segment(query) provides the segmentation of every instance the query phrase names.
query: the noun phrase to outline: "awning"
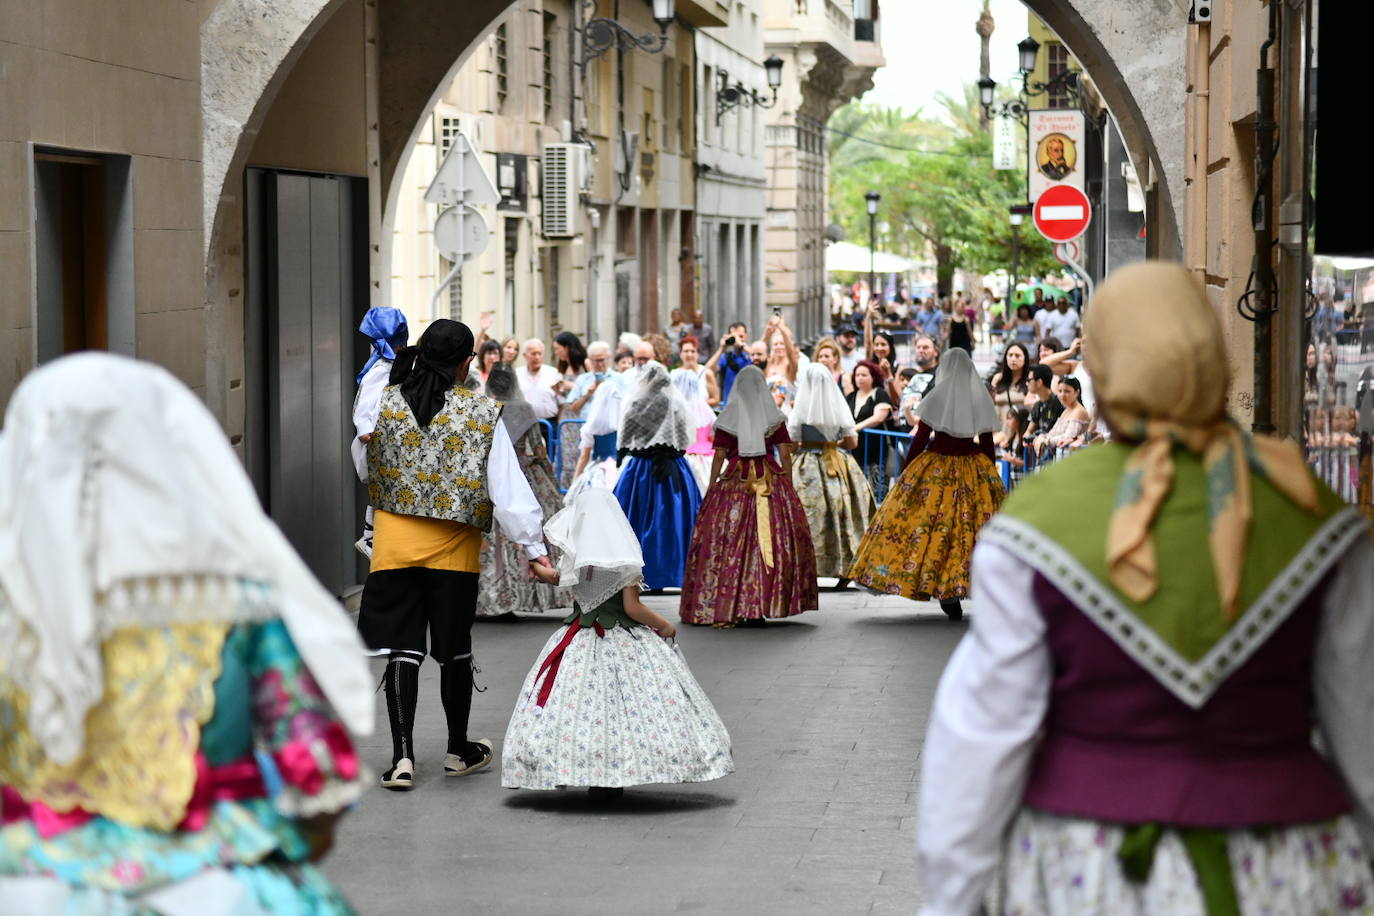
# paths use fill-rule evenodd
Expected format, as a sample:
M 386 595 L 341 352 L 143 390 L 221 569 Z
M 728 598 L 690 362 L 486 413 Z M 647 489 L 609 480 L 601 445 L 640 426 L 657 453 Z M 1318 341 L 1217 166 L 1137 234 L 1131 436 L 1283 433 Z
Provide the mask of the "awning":
M 826 253 L 826 270 L 832 272 L 868 273 L 870 269 L 870 250 L 866 247 L 843 241 L 829 244 Z M 916 266 L 914 261 L 892 254 L 879 251 L 873 256 L 872 267 L 873 272 L 884 274 L 905 272 Z

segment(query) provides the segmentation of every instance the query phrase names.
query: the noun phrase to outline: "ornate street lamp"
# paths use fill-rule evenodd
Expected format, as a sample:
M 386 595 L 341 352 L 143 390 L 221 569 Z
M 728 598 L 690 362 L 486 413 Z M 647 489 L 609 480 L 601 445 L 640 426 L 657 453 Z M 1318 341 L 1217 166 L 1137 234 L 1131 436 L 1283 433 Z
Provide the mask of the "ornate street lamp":
M 1030 77 L 1035 68 L 1040 44 L 1032 37 L 1028 36 L 1017 44 L 1021 86 L 1017 98 L 994 104 L 997 83 L 986 76 L 978 81 L 979 100 L 987 117 L 1013 117 L 1025 124 L 1028 120 L 1029 104 L 1031 98 L 1058 92 L 1065 93 L 1073 105 L 1078 103 L 1079 73 L 1067 69 L 1046 82 L 1032 81 Z
M 876 246 L 876 217 L 879 207 L 881 196 L 879 192 L 870 189 L 865 195 L 867 213 L 869 217 L 870 255 L 869 287 L 870 293 L 870 304 L 874 300 L 876 293 L 876 272 L 875 268 Z
M 668 27 L 675 21 L 675 0 L 652 0 L 652 15 L 660 30 L 659 35 L 647 34 L 637 37 L 632 30 L 613 19 L 605 18 L 591 18 L 584 24 L 582 32 L 582 58 L 580 65 L 584 73 L 588 62 L 603 55 L 613 47 L 623 51 L 643 50 L 648 53 L 659 53 L 666 48 Z M 597 0 L 583 0 L 583 8 L 589 16 L 595 13 Z
M 748 89 L 740 82 L 736 81 L 734 86 L 729 85 L 729 76 L 727 71 L 723 68 L 718 71 L 718 88 L 716 94 L 716 122 L 718 126 L 724 113 L 738 106 L 750 107 L 754 106 L 765 109 L 774 108 L 778 99 L 778 90 L 781 84 L 784 63 L 782 58 L 775 54 L 769 57 L 764 63 L 767 84 L 771 90 L 771 97 L 767 97 L 752 89 Z

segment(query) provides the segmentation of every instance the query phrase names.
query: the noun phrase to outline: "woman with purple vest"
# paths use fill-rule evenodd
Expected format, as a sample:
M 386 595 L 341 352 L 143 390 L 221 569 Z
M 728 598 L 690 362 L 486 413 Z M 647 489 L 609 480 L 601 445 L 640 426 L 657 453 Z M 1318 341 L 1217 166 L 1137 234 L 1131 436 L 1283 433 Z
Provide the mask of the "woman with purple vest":
M 928 897 L 924 915 L 977 912 L 1001 860 L 1001 910 L 1008 913 L 1207 914 L 1374 912 L 1369 850 L 1374 849 L 1374 549 L 1365 519 L 1314 479 L 1291 444 L 1245 434 L 1226 416 L 1227 355 L 1219 325 L 1205 296 L 1181 266 L 1151 262 L 1119 270 L 1099 289 L 1086 316 L 1086 356 L 1113 443 L 1087 449 L 1025 480 L 983 530 L 973 557 L 973 624 L 942 678 L 925 744 L 917 842 Z

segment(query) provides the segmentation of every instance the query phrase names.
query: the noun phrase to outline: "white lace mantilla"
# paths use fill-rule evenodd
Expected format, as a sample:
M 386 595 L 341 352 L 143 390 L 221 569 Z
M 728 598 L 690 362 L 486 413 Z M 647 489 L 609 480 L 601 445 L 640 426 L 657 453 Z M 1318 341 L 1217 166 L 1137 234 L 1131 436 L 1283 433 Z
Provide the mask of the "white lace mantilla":
M 1005 515 L 994 516 L 980 532 L 980 538 L 1005 548 L 1027 560 L 1162 685 L 1194 710 L 1203 706 L 1229 676 L 1239 669 L 1293 612 L 1324 574 L 1342 557 L 1346 549 L 1368 530 L 1369 524 L 1358 510 L 1348 507 L 1330 517 L 1217 643 L 1197 662 L 1188 661 L 1133 612 L 1071 554 L 1028 523 Z

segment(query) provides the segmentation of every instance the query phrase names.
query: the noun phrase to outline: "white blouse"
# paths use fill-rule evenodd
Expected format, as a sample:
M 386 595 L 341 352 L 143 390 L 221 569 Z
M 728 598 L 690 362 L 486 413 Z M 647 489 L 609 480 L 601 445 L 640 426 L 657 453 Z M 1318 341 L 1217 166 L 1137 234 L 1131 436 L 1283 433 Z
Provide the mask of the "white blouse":
M 983 541 L 972 554 L 972 626 L 950 659 L 939 684 L 923 751 L 917 818 L 916 847 L 927 899 L 921 916 L 964 916 L 978 912 L 999 863 L 1003 836 L 1020 807 L 1038 734 L 1048 706 L 1052 671 L 1043 618 L 1033 598 L 1034 568 L 1002 546 Z M 1314 663 L 1316 710 L 1327 753 L 1343 777 L 1354 807 L 1353 817 L 1368 850 L 1374 853 L 1374 676 L 1374 541 L 1361 535 L 1332 570 L 1324 600 Z

